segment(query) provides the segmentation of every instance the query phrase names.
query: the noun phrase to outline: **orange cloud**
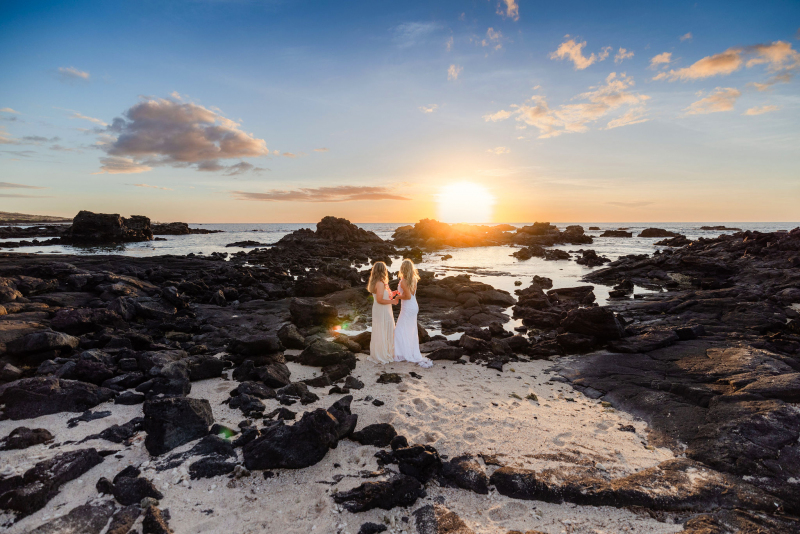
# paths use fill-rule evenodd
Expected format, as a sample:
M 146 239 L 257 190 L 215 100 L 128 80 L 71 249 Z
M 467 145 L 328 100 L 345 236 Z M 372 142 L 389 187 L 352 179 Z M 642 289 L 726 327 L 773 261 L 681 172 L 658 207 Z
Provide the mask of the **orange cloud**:
M 231 192 L 237 200 L 247 200 L 277 202 L 285 201 L 308 202 L 342 202 L 372 200 L 412 200 L 409 198 L 391 193 L 389 188 L 374 186 L 333 186 L 329 187 L 309 188 L 301 188 L 294 190 L 272 190 L 265 193 L 235 191 Z
M 728 75 L 738 70 L 744 65 L 748 68 L 758 65 L 767 65 L 769 72 L 777 72 L 797 69 L 800 65 L 800 53 L 792 49 L 791 43 L 781 41 L 777 41 L 770 44 L 761 44 L 744 47 L 730 48 L 722 53 L 706 57 L 685 68 L 660 73 L 653 78 L 655 80 L 682 81 L 700 79 L 718 75 Z
M 688 115 L 705 114 L 728 111 L 732 110 L 737 99 L 741 96 L 741 92 L 734 88 L 725 88 L 717 87 L 714 93 L 693 103 L 683 111 Z
M 573 62 L 576 70 L 583 70 L 592 64 L 597 60 L 597 56 L 593 52 L 588 58 L 584 56 L 582 50 L 586 45 L 586 41 L 578 43 L 574 39 L 570 39 L 562 43 L 555 52 L 551 53 L 550 58 L 553 59 L 563 59 L 567 58 Z
M 779 107 L 775 105 L 765 105 L 758 107 L 754 107 L 747 109 L 743 115 L 753 116 L 754 115 L 759 115 L 774 111 L 778 111 Z
M 515 21 L 519 20 L 519 8 L 518 4 L 516 0 L 501 0 L 498 4 L 497 13 L 507 18 L 510 18 Z

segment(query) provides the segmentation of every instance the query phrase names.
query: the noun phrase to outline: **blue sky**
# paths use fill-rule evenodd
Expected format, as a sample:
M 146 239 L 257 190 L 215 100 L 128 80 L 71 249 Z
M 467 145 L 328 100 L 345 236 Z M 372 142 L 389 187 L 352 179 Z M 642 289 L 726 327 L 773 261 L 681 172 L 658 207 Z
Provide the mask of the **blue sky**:
M 154 219 L 202 222 L 312 222 L 329 213 L 358 221 L 411 221 L 436 216 L 454 184 L 471 183 L 493 200 L 495 221 L 699 221 L 796 220 L 800 198 L 800 94 L 798 90 L 800 11 L 799 2 L 542 2 L 479 0 L 471 2 L 285 2 L 217 1 L 159 2 L 3 2 L 0 13 L 0 210 L 73 216 L 79 209 L 147 215 Z

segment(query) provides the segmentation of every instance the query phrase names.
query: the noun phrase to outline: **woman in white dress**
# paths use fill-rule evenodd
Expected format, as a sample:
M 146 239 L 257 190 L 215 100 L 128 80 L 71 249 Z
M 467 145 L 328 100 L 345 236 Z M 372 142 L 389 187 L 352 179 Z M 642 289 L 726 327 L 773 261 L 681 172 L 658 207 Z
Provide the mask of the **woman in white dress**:
M 401 301 L 401 310 L 394 333 L 394 361 L 407 361 L 419 364 L 421 367 L 428 368 L 434 365 L 432 361 L 422 356 L 419 346 L 419 337 L 417 323 L 417 316 L 419 309 L 416 297 L 417 288 L 420 277 L 412 261 L 404 258 L 399 273 L 400 280 L 398 287 L 397 295 Z
M 394 362 L 394 334 L 395 326 L 392 305 L 397 304 L 398 300 L 393 299 L 389 287 L 388 270 L 384 262 L 376 262 L 373 266 L 367 286 L 368 290 L 373 296 L 372 321 L 372 328 L 369 360 L 381 364 Z

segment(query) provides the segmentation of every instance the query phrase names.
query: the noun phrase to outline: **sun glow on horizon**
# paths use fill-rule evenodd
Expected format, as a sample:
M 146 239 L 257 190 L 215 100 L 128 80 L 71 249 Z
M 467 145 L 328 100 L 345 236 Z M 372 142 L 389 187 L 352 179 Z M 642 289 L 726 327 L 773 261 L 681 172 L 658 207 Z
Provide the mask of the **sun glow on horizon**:
M 495 197 L 484 186 L 469 182 L 461 182 L 444 185 L 437 196 L 438 208 L 438 218 L 441 222 L 452 223 L 482 223 L 493 222 L 493 209 L 495 202 Z

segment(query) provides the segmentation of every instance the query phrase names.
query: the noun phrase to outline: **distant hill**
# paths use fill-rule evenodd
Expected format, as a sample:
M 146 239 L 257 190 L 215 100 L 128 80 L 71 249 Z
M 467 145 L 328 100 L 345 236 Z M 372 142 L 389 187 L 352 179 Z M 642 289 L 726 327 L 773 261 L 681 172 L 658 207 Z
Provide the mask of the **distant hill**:
M 55 223 L 72 222 L 72 218 L 67 218 L 42 215 L 35 215 L 18 213 L 4 212 L 0 212 L 0 223 Z

